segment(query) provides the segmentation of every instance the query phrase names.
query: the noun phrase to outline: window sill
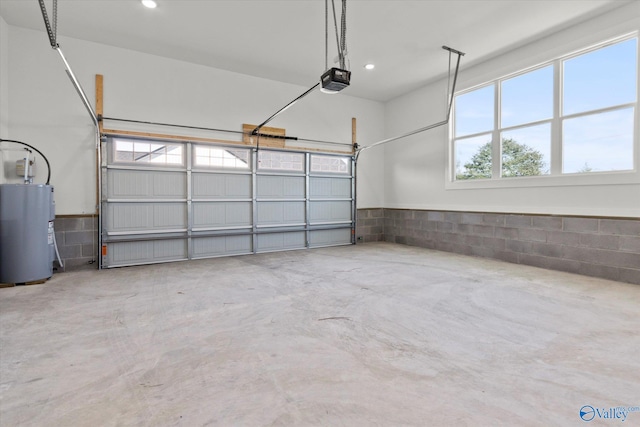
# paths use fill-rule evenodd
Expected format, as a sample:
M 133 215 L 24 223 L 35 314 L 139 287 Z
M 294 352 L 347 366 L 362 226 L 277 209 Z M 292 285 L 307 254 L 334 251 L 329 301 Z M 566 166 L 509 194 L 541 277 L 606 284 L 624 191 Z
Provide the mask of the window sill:
M 586 174 L 570 174 L 558 176 L 559 175 L 551 176 L 552 175 L 541 176 L 482 179 L 473 180 L 453 181 L 447 178 L 445 182 L 445 190 L 452 190 L 511 188 L 582 186 L 625 185 L 640 184 L 640 171 L 625 171 L 623 172 L 594 172 Z

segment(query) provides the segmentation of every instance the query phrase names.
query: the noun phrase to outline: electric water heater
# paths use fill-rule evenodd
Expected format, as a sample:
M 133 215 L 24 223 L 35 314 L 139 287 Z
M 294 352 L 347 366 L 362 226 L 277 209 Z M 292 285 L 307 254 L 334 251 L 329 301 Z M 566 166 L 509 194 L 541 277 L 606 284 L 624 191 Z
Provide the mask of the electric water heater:
M 50 278 L 53 273 L 53 262 L 55 258 L 54 237 L 54 227 L 55 209 L 52 186 L 40 184 L 1 184 L 0 189 L 0 283 L 23 283 Z

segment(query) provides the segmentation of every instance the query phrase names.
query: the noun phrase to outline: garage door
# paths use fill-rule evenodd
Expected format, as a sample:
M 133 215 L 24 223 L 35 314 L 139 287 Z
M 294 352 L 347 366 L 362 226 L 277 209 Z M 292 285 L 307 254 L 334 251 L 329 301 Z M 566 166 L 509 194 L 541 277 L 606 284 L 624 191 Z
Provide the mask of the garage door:
M 102 187 L 102 267 L 112 267 L 315 247 L 352 244 L 355 206 L 352 156 L 279 150 L 256 150 L 239 146 L 228 146 L 182 142 L 151 141 L 111 137 L 103 144 Z

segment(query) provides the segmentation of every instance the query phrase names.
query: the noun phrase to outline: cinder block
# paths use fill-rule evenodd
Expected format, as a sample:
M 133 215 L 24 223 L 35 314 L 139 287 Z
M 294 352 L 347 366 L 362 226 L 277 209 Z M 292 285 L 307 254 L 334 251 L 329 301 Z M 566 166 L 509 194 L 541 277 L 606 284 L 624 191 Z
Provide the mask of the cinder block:
M 74 217 L 70 218 L 64 218 L 63 222 L 65 231 L 82 231 L 87 230 L 87 222 L 84 217 Z
M 508 227 L 522 228 L 523 227 L 532 227 L 532 217 L 525 215 L 507 215 L 505 219 L 505 225 Z
M 563 218 L 563 231 L 571 231 L 583 233 L 587 233 L 591 232 L 594 233 L 598 232 L 599 228 L 599 220 L 592 218 Z
M 532 219 L 532 227 L 544 229 L 549 230 L 561 230 L 563 225 L 563 220 L 561 217 L 539 216 L 533 216 Z
M 624 251 L 640 253 L 640 237 L 628 236 L 619 236 L 619 250 Z
M 494 235 L 494 227 L 486 225 L 471 225 L 471 234 L 482 236 L 491 237 Z
M 506 243 L 505 239 L 492 237 L 482 237 L 482 246 L 487 247 L 493 249 L 497 251 L 505 251 L 506 247 Z
M 56 232 L 60 232 L 65 231 L 64 228 L 64 218 L 62 218 L 56 217 L 54 220 L 54 229 Z
M 463 213 L 461 219 L 461 223 L 466 224 L 482 224 L 483 222 L 483 214 L 475 213 Z
M 410 230 L 409 236 L 416 239 L 423 240 L 429 240 L 431 237 L 430 233 L 426 230 L 414 229 L 415 230 Z
M 494 258 L 503 261 L 513 263 L 518 263 L 518 254 L 514 252 L 495 250 L 494 254 Z
M 504 226 L 505 224 L 505 220 L 506 216 L 503 214 L 484 214 L 483 217 L 483 224 L 489 225 L 500 226 Z
M 465 234 L 471 234 L 471 228 L 472 226 L 468 224 L 457 224 L 449 223 L 452 227 L 451 231 L 455 231 L 456 233 Z
M 462 243 L 472 246 L 478 247 L 482 247 L 483 245 L 483 237 L 478 235 L 463 235 L 462 234 L 463 238 L 461 242 Z
M 594 248 L 605 249 L 617 250 L 619 247 L 619 236 L 607 234 L 580 234 L 580 245 Z
M 83 230 L 90 231 L 97 230 L 99 227 L 97 217 L 93 216 L 88 216 L 90 217 L 86 217 L 82 218 L 83 224 L 82 223 Z
M 571 246 L 578 246 L 580 243 L 580 233 L 560 231 L 553 232 L 547 233 L 547 243 L 559 244 Z
M 563 246 L 563 257 L 588 263 L 627 268 L 640 268 L 640 253 L 623 252 L 583 247 L 573 247 Z
M 454 229 L 454 224 L 450 222 L 438 222 L 436 228 L 439 231 L 448 232 L 452 232 Z
M 442 240 L 452 243 L 456 243 L 461 244 L 465 243 L 465 236 L 459 234 L 451 233 L 442 233 L 441 236 L 440 236 Z
M 518 229 L 516 228 L 511 228 L 495 227 L 494 232 L 494 237 L 506 239 L 510 239 L 517 240 L 518 236 Z
M 640 285 L 640 269 L 629 269 L 621 268 L 620 271 L 620 275 L 619 280 L 624 282 L 629 283 Z
M 84 257 L 80 258 L 65 260 L 65 271 L 69 271 L 90 270 L 97 269 L 97 262 L 91 263 L 89 262 L 93 261 L 93 257 Z
M 445 212 L 445 221 L 455 223 L 459 223 L 461 222 L 462 214 L 458 212 Z
M 441 241 L 439 240 L 435 242 L 435 249 L 448 252 L 454 252 L 453 248 L 453 244 L 445 241 Z
M 90 243 L 94 243 L 95 233 L 91 231 L 65 231 L 65 245 L 82 244 Z
M 619 268 L 596 264 L 582 263 L 581 265 L 580 274 L 584 274 L 584 275 L 612 280 L 616 281 L 620 280 L 620 270 Z
M 471 255 L 480 257 L 489 258 L 494 258 L 495 256 L 495 251 L 491 248 L 485 247 L 471 246 L 470 252 L 471 250 Z
M 378 218 L 383 218 L 385 215 L 384 209 L 380 208 L 377 208 L 373 209 L 369 209 L 369 217 Z
M 457 243 L 453 243 L 451 246 L 451 252 L 464 255 L 469 255 L 469 256 L 473 255 L 473 247 L 472 247 L 468 245 Z
M 405 227 L 409 229 L 420 229 L 421 227 L 421 220 L 415 219 L 409 219 L 405 220 Z
M 532 242 L 531 253 L 540 255 L 548 257 L 562 258 L 563 254 L 563 245 L 552 244 L 537 242 Z
M 55 237 L 57 246 L 60 247 L 64 245 L 65 239 L 64 234 L 65 236 L 65 232 L 56 230 L 55 233 Z
M 97 242 L 96 245 L 90 244 L 83 244 L 81 247 L 81 255 L 84 257 L 95 257 L 97 254 Z
M 600 232 L 604 234 L 628 235 L 633 236 L 640 236 L 640 220 L 626 220 L 604 219 L 600 219 Z
M 60 246 L 59 244 L 58 248 L 60 256 L 63 260 L 71 259 L 76 258 L 80 258 L 82 255 L 82 245 L 78 245 Z
M 369 219 L 370 210 L 368 209 L 358 209 L 356 212 L 356 217 L 358 221 L 367 219 L 368 217 Z
M 399 211 L 400 215 L 400 218 L 405 219 L 414 219 L 414 211 L 410 210 L 401 210 Z
M 429 231 L 436 230 L 437 228 L 437 226 L 438 222 L 434 221 L 428 221 L 423 220 L 421 226 L 422 229 L 425 230 L 431 230 Z
M 415 210 L 417 211 L 414 211 L 414 219 L 422 221 L 427 221 L 429 220 L 428 215 L 428 211 L 419 210 Z
M 401 244 L 405 244 L 407 243 L 407 239 L 406 236 L 395 236 L 395 243 Z
M 518 231 L 518 236 L 519 240 L 532 241 L 542 242 L 546 242 L 547 235 L 547 231 L 539 229 L 520 228 Z
M 516 240 L 507 239 L 505 242 L 505 249 L 508 251 L 520 253 L 530 253 L 532 249 L 532 242 Z
M 547 257 L 539 255 L 521 253 L 518 256 L 519 263 L 538 267 L 548 269 L 568 272 L 573 273 L 580 273 L 581 264 L 579 261 Z
M 445 217 L 444 212 L 438 211 L 429 211 L 427 212 L 428 216 L 428 220 L 431 221 L 444 221 Z
M 430 249 L 436 249 L 436 242 L 432 240 L 427 240 L 429 241 L 422 241 L 420 245 L 422 247 Z
M 383 232 L 383 227 L 381 226 L 374 226 L 370 228 L 369 233 L 372 234 L 382 234 Z

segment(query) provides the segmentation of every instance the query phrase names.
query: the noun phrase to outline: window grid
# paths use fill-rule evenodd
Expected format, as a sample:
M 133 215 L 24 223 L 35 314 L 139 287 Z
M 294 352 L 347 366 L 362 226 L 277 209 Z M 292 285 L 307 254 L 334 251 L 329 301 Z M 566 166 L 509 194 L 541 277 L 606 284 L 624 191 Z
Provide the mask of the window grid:
M 258 152 L 258 169 L 261 170 L 284 171 L 293 172 L 304 172 L 305 162 L 305 155 L 302 153 L 289 153 L 273 151 L 262 150 Z
M 631 109 L 631 117 L 637 117 L 637 90 L 633 93 L 634 101 L 628 103 L 609 105 L 601 108 L 587 109 L 569 114 L 563 116 L 564 64 L 568 61 L 616 45 L 635 40 L 635 61 L 637 65 L 638 34 L 621 38 L 592 47 L 571 55 L 564 56 L 530 69 L 501 78 L 494 81 L 460 93 L 456 97 L 454 103 L 454 122 L 452 126 L 452 162 L 453 180 L 472 179 L 461 177 L 459 150 L 458 145 L 470 140 L 487 135 L 487 131 L 491 134 L 491 159 L 502 159 L 502 134 L 546 124 L 550 127 L 549 155 L 543 175 L 562 175 L 573 174 L 573 172 L 564 170 L 563 148 L 564 140 L 563 129 L 567 121 L 581 117 L 600 116 L 606 113 Z M 502 89 L 505 82 L 552 66 L 552 104 L 553 115 L 549 118 L 502 127 Z M 487 88 L 490 85 L 494 88 L 493 111 L 494 130 L 458 134 L 459 125 L 456 115 L 456 102 L 460 96 Z M 630 166 L 623 168 L 610 168 L 602 171 L 606 172 L 631 171 L 637 166 L 634 161 L 637 148 L 637 126 L 631 124 L 631 150 L 627 153 L 631 162 Z M 491 165 L 492 177 L 503 177 L 502 161 L 498 162 L 493 161 Z M 576 173 L 582 173 L 593 172 L 587 168 Z M 636 85 L 638 78 L 638 70 L 636 66 L 635 75 Z
M 218 169 L 235 169 L 246 170 L 250 169 L 250 151 L 245 149 L 236 149 L 198 145 L 194 145 L 194 165 L 197 167 L 204 167 Z
M 312 155 L 310 160 L 311 164 L 310 168 L 311 172 L 322 173 L 341 174 L 345 174 L 347 175 L 351 173 L 350 166 L 350 158 L 334 156 L 316 155 Z
M 155 141 L 144 141 L 121 139 L 114 139 L 113 150 L 113 155 L 114 163 L 120 163 L 158 165 L 179 166 L 184 165 L 184 148 L 183 144 L 174 144 Z

